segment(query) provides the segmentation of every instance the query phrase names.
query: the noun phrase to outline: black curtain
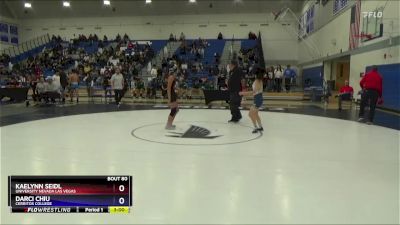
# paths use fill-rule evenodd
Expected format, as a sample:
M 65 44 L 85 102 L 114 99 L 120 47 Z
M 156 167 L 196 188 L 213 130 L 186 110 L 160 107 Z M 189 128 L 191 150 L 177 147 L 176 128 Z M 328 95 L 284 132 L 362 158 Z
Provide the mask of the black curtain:
M 261 34 L 260 31 L 257 39 L 258 58 L 259 60 L 259 66 L 264 69 L 265 69 L 265 61 L 263 52 L 262 43 Z

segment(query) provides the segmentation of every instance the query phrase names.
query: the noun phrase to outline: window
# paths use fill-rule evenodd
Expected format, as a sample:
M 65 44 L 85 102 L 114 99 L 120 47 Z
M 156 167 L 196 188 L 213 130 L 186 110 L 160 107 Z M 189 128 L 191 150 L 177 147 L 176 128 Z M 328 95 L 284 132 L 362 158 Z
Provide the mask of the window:
M 300 18 L 299 31 L 299 37 L 304 37 L 313 32 L 314 30 L 314 22 L 315 8 L 313 4 Z
M 334 0 L 333 11 L 334 16 L 336 14 L 345 8 L 348 4 L 348 1 L 350 0 Z
M 7 43 L 18 44 L 18 28 L 17 26 L 5 23 L 0 23 L 0 41 L 3 42 Z

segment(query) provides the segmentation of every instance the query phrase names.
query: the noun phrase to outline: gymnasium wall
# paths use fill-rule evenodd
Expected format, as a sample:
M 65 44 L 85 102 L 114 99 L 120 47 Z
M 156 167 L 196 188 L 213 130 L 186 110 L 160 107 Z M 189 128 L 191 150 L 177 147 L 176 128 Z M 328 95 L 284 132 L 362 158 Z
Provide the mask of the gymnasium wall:
M 302 83 L 304 86 L 302 87 L 317 86 L 322 86 L 323 84 L 324 68 L 322 63 L 316 63 L 318 64 L 309 65 L 306 67 L 302 68 L 302 72 L 301 70 L 302 76 Z M 311 84 L 309 85 L 305 84 L 305 82 L 307 79 L 311 81 Z
M 395 64 L 381 65 L 377 65 L 377 68 L 379 72 L 382 76 L 383 82 L 383 86 L 382 97 L 384 101 L 384 102 L 382 106 L 390 109 L 400 111 L 400 88 L 399 90 L 400 78 L 399 74 L 400 72 L 400 62 Z M 372 66 L 366 67 L 366 71 L 370 71 L 372 68 Z
M 393 46 L 391 47 L 377 50 L 359 54 L 353 55 L 351 56 L 350 73 L 350 84 L 354 89 L 356 93 L 361 89 L 359 85 L 360 77 L 360 73 L 365 72 L 367 67 L 374 65 L 380 66 L 383 70 L 385 74 L 382 74 L 384 79 L 383 87 L 386 92 L 386 101 L 389 105 L 390 108 L 395 108 L 400 111 L 400 105 L 399 101 L 400 97 L 400 64 L 399 66 L 400 59 L 399 50 L 399 46 Z M 397 96 L 394 94 L 397 93 Z
M 392 94 L 386 95 L 387 101 L 389 104 L 389 108 L 397 107 L 397 110 L 400 110 L 400 102 L 396 107 L 393 103 L 393 92 L 397 94 L 398 99 L 400 95 L 398 91 L 400 88 L 400 84 L 399 80 L 400 76 L 400 72 L 399 67 L 393 66 L 387 67 L 387 65 L 398 64 L 400 61 L 399 50 L 400 52 L 400 46 L 391 42 L 394 37 L 400 36 L 399 26 L 400 16 L 400 1 L 362 1 L 361 7 L 361 11 L 371 11 L 382 6 L 387 2 L 383 15 L 384 32 L 382 37 L 366 42 L 362 43 L 360 47 L 365 46 L 379 42 L 384 41 L 384 48 L 359 54 L 352 54 L 350 60 L 350 83 L 355 89 L 356 93 L 361 89 L 359 84 L 361 72 L 365 72 L 367 67 L 374 65 L 382 66 L 387 74 L 382 74 L 384 77 L 384 81 L 383 86 L 386 93 L 392 93 Z
M 310 42 L 315 43 L 321 53 L 319 57 L 318 56 L 309 54 L 309 48 L 304 41 L 299 41 L 299 63 L 306 63 L 310 61 L 348 51 L 349 49 L 349 31 L 351 11 L 351 5 L 355 2 L 353 1 L 349 2 L 349 5 L 337 16 L 333 18 L 333 13 L 331 1 L 329 1 L 323 10 L 316 10 L 316 19 L 323 15 L 331 19 L 324 22 L 318 21 L 316 25 L 318 25 L 315 32 L 305 38 Z M 372 11 L 379 7 L 383 6 L 387 3 L 383 16 L 384 32 L 382 37 L 369 41 L 360 43 L 360 49 L 364 46 L 376 43 L 390 38 L 391 37 L 396 37 L 400 35 L 399 28 L 400 14 L 399 16 L 400 1 L 362 0 L 361 5 L 361 12 L 366 11 Z M 308 1 L 304 5 L 304 10 L 309 7 L 310 4 L 316 1 Z M 361 31 L 364 18 L 361 13 L 360 29 Z
M 347 10 L 331 21 L 317 31 L 311 34 L 304 39 L 307 41 L 299 41 L 299 62 L 303 63 L 339 53 L 347 50 L 348 48 L 349 29 L 350 17 L 350 12 L 351 11 Z M 320 54 L 319 57 L 317 53 L 309 54 L 309 48 L 307 43 L 314 43 L 319 50 Z
M 298 16 L 304 15 L 309 8 L 314 5 L 314 30 L 315 32 L 319 30 L 319 29 L 327 24 L 334 19 L 339 16 L 344 12 L 345 12 L 347 8 L 344 8 L 343 11 L 339 11 L 338 13 L 334 14 L 333 13 L 333 9 L 334 1 L 332 0 L 327 1 L 325 5 L 321 4 L 323 3 L 318 4 L 314 4 L 318 1 L 314 0 L 305 0 L 302 7 L 301 14 Z M 347 6 L 345 7 L 349 7 L 354 4 L 354 0 L 348 0 L 349 2 Z
M 222 32 L 225 38 L 247 38 L 250 30 L 256 33 L 261 30 L 263 42 L 264 53 L 266 60 L 279 61 L 297 61 L 297 38 L 288 31 L 287 27 L 280 24 L 273 24 L 271 15 L 261 14 L 222 14 L 220 15 L 193 15 L 187 16 L 183 15 L 171 16 L 124 17 L 90 18 L 45 19 L 37 19 L 21 20 L 21 41 L 28 40 L 46 33 L 60 35 L 68 40 L 79 34 L 85 34 L 96 33 L 101 37 L 105 34 L 110 38 L 115 36 L 118 33 L 122 34 L 127 33 L 132 39 L 167 39 L 171 32 L 179 36 L 183 31 L 188 39 L 201 37 L 204 38 L 216 38 L 219 32 Z M 283 23 L 289 23 L 295 26 L 293 22 L 289 21 Z

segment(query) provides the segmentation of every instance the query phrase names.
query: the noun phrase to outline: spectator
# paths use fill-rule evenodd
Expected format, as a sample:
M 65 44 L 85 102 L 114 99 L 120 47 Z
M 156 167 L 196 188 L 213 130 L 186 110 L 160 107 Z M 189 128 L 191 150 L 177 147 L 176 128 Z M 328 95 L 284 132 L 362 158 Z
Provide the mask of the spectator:
M 31 88 L 32 88 L 32 97 L 34 101 L 37 101 L 38 94 L 37 89 L 37 84 L 38 84 L 37 80 L 35 76 L 31 75 L 29 83 Z
M 275 79 L 274 68 L 273 66 L 269 66 L 271 67 L 267 68 L 267 74 L 266 72 L 267 78 L 266 76 L 267 84 L 267 91 L 271 91 L 275 89 Z
M 111 80 L 110 82 L 111 78 L 110 73 L 107 71 L 104 76 L 103 81 L 103 89 L 105 93 L 105 102 L 107 102 L 107 100 L 109 97 L 110 99 L 112 95 L 111 86 Z
M 180 37 L 179 41 L 180 40 L 181 41 L 185 41 L 185 36 L 183 32 L 181 32 Z
M 135 97 L 138 98 L 138 97 L 143 98 L 143 97 L 145 93 L 145 85 L 142 79 L 139 78 L 136 83 L 135 86 Z
M 40 103 L 43 98 L 44 98 L 44 94 L 46 93 L 48 84 L 45 81 L 44 83 L 44 79 L 42 76 L 36 86 L 37 94 L 38 94 L 37 98 Z
M 163 98 L 166 99 L 167 97 L 167 78 L 163 78 L 165 79 L 162 81 L 161 89 Z
M 157 71 L 156 65 L 153 65 L 153 66 L 150 73 L 152 78 L 157 78 L 158 74 L 158 69 Z
M 294 80 L 296 76 L 296 72 L 292 69 L 291 69 L 290 65 L 287 65 L 287 67 L 284 72 L 285 82 L 285 86 L 286 92 L 289 92 L 291 87 L 292 83 L 294 83 Z
M 274 72 L 275 78 L 276 91 L 279 92 L 281 92 L 282 89 L 281 84 L 282 86 L 283 71 L 281 67 L 281 65 L 278 65 Z
M 251 40 L 256 40 L 257 38 L 256 34 L 252 32 L 249 32 L 248 39 Z
M 70 102 L 73 102 L 74 94 L 76 97 L 76 101 L 78 104 L 79 100 L 79 95 L 78 91 L 79 87 L 79 77 L 76 69 L 74 69 L 69 76 L 69 81 L 71 90 L 70 95 Z
M 174 39 L 174 36 L 171 32 L 169 39 L 170 42 L 172 42 L 176 39 Z
M 92 73 L 87 73 L 87 74 L 83 80 L 85 83 L 87 88 L 87 92 L 89 99 L 92 95 L 93 83 L 93 78 L 91 74 Z
M 130 41 L 129 41 L 127 46 L 127 50 L 128 49 L 130 50 L 134 48 L 134 46 L 132 42 Z
M 156 78 L 154 78 L 148 82 L 147 89 L 147 97 L 150 98 L 156 98 L 156 93 L 157 85 Z
M 180 98 L 184 98 L 185 95 L 187 99 L 187 82 L 186 82 L 184 77 L 181 75 L 178 79 L 177 85 L 180 85 L 177 87 L 179 87 L 178 91 L 178 95 Z
M 219 32 L 218 36 L 218 40 L 222 40 L 223 38 L 223 36 L 221 32 Z
M 363 122 L 365 121 L 364 117 L 364 113 L 366 105 L 369 103 L 370 108 L 369 117 L 369 121 L 366 123 L 370 125 L 373 124 L 373 121 L 375 113 L 375 109 L 378 101 L 382 96 L 382 78 L 376 66 L 373 66 L 372 70 L 366 73 L 360 82 L 360 85 L 362 89 L 361 103 L 360 107 L 359 118 L 358 122 Z
M 117 43 L 121 42 L 121 37 L 119 33 L 118 33 L 115 40 L 117 41 L 115 42 L 119 42 Z
M 125 32 L 125 34 L 123 38 L 124 43 L 125 42 L 129 41 L 129 37 Z
M 57 73 L 56 72 L 52 78 L 52 85 L 53 85 L 56 92 L 60 92 L 61 88 L 61 79 L 59 74 Z
M 54 82 L 53 78 L 49 78 L 48 80 L 47 78 L 48 83 L 47 88 L 45 94 L 45 99 L 46 103 L 48 103 L 50 99 L 52 103 L 55 103 L 55 99 L 56 97 L 59 98 L 60 94 L 60 86 Z
M 114 89 L 115 100 L 118 107 L 120 107 L 120 102 L 123 94 L 124 84 L 124 78 L 122 74 L 121 73 L 120 68 L 116 68 L 115 72 L 116 73 L 112 75 L 111 80 L 111 86 L 113 91 Z
M 347 79 L 344 86 L 340 88 L 339 93 L 336 97 L 338 97 L 338 104 L 339 110 L 342 110 L 342 101 L 345 100 L 350 100 L 351 102 L 353 95 L 353 89 L 350 85 L 349 87 L 349 82 Z
M 215 64 L 218 65 L 220 62 L 220 57 L 221 57 L 219 53 L 215 52 L 217 53 L 214 53 Z
M 68 79 L 66 73 L 64 71 L 60 70 L 59 73 L 60 77 L 61 93 L 62 101 L 64 104 L 65 100 L 65 95 L 66 89 L 68 85 Z

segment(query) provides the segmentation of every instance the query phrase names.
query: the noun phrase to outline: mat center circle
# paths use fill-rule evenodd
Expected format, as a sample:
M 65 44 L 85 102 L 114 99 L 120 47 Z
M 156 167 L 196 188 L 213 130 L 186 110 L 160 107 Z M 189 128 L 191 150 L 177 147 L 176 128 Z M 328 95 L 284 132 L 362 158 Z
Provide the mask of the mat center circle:
M 165 123 L 158 123 L 145 125 L 134 129 L 131 133 L 133 137 L 150 142 L 157 143 L 179 145 L 223 145 L 243 143 L 257 139 L 261 137 L 262 133 L 253 134 L 251 127 L 239 124 L 234 124 L 218 122 L 202 121 L 183 121 L 175 123 L 177 129 L 173 130 L 165 130 Z

